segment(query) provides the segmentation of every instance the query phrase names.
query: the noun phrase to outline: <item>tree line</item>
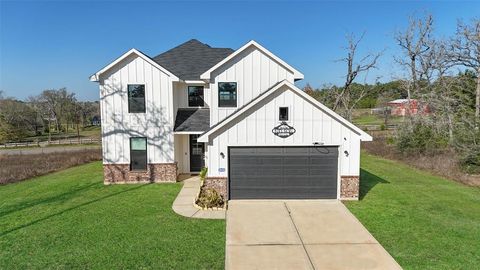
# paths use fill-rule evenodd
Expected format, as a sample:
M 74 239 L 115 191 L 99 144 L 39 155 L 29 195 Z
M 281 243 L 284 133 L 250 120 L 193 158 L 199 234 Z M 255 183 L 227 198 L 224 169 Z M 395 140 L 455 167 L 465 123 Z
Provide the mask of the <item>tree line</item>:
M 469 172 L 480 172 L 480 20 L 476 18 L 466 22 L 459 20 L 456 26 L 456 32 L 451 36 L 441 38 L 434 34 L 434 17 L 428 14 L 418 17 L 412 16 L 406 28 L 394 33 L 394 42 L 401 52 L 393 58 L 396 68 L 402 71 L 402 75 L 387 83 L 366 84 L 357 82 L 371 70 L 377 68 L 384 52 L 372 53 L 358 56 L 358 47 L 365 34 L 356 39 L 353 35 L 347 36 L 346 56 L 338 61 L 345 63 L 346 69 L 344 85 L 338 86 L 325 86 L 319 89 L 313 89 L 308 83 L 303 90 L 339 113 L 348 120 L 352 120 L 353 109 L 363 108 L 384 107 L 388 100 L 403 98 L 408 99 L 406 120 L 399 125 L 394 134 L 393 141 L 399 151 L 410 154 L 416 153 L 433 155 L 436 151 L 443 150 L 453 151 L 458 158 L 459 163 Z M 415 99 L 428 106 L 430 113 L 410 113 L 410 99 Z
M 18 100 L 11 97 L 5 97 L 0 90 L 0 143 L 23 140 L 28 137 L 43 135 L 48 135 L 46 139 L 51 140 L 51 134 L 67 133 L 76 131 L 78 136 L 81 129 L 92 124 L 95 117 L 99 117 L 99 101 L 78 101 L 74 93 L 70 92 L 65 88 L 55 89 L 45 90 L 37 96 L 33 96 L 24 101 Z

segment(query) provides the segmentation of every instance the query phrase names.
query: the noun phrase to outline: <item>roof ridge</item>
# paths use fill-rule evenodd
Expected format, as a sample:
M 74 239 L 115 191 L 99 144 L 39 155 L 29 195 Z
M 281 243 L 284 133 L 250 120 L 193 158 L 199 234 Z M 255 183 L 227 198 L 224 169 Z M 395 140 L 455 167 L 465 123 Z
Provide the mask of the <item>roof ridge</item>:
M 187 45 L 185 44 L 193 43 L 200 44 L 208 47 L 211 48 L 210 46 L 202 42 L 197 39 L 193 38 L 178 45 L 163 52 L 152 58 L 157 58 L 159 56 L 171 51 L 175 49 L 177 49 L 181 47 Z

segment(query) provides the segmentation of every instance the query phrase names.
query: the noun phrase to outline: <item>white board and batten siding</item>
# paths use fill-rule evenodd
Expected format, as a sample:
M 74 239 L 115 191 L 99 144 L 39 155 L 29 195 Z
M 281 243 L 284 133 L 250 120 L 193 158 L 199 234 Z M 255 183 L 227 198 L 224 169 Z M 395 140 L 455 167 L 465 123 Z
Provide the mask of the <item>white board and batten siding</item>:
M 295 93 L 285 86 L 249 110 L 236 118 L 214 133 L 209 144 L 209 152 L 206 160 L 209 170 L 209 177 L 228 177 L 228 146 L 313 146 L 314 141 L 327 146 L 339 146 L 339 171 L 340 175 L 354 176 L 359 175 L 360 155 L 360 136 L 350 128 L 341 123 L 301 96 Z M 289 119 L 288 124 L 296 129 L 296 133 L 286 138 L 280 138 L 272 133 L 272 129 L 281 123 L 278 119 L 279 107 L 289 107 Z M 222 159 L 220 153 L 225 153 Z
M 169 163 L 174 162 L 173 119 L 173 103 L 172 80 L 166 73 L 136 55 L 130 55 L 102 75 L 99 81 L 100 85 L 103 160 L 104 164 L 128 164 L 130 160 L 130 150 L 129 141 L 131 137 L 147 137 L 147 151 L 148 163 Z M 146 113 L 128 113 L 128 97 L 127 84 L 145 84 Z
M 210 125 L 212 126 L 226 117 L 239 108 L 253 99 L 272 86 L 281 81 L 286 80 L 293 83 L 294 79 L 293 73 L 264 53 L 252 46 L 236 56 L 223 66 L 212 73 L 212 77 L 209 91 L 209 103 L 211 108 L 210 115 Z M 233 108 L 228 108 L 218 107 L 218 82 L 237 82 L 237 107 Z

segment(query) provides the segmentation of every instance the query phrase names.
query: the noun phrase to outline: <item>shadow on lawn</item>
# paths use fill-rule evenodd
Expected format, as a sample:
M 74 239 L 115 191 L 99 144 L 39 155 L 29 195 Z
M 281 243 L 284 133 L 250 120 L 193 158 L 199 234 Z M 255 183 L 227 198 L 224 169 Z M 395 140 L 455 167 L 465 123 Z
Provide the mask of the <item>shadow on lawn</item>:
M 13 232 L 27 227 L 33 225 L 51 218 L 62 214 L 79 208 L 88 205 L 92 204 L 117 195 L 135 190 L 136 190 L 150 184 L 144 184 L 137 186 L 124 190 L 114 193 L 83 203 L 74 206 L 63 210 L 58 212 L 44 217 L 13 228 L 5 231 L 0 232 L 0 237 L 1 237 Z
M 28 201 L 23 201 L 19 203 L 6 208 L 0 211 L 0 218 L 9 214 L 42 204 L 55 203 L 63 202 L 70 199 L 79 193 L 84 191 L 89 190 L 93 187 L 99 188 L 104 186 L 103 183 L 96 182 L 87 185 L 83 185 L 79 187 L 74 188 L 64 193 L 49 197 L 36 199 Z
M 390 182 L 382 178 L 363 169 L 361 169 L 360 172 L 360 192 L 359 199 L 362 200 L 366 194 L 378 184 L 389 184 Z

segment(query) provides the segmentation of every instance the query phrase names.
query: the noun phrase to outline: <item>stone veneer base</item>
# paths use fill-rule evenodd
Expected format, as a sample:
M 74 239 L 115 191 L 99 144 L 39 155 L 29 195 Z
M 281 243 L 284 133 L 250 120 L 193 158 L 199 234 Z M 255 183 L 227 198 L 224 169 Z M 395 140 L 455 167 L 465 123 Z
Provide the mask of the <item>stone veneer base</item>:
M 104 184 L 118 184 L 141 183 L 149 183 L 172 182 L 177 182 L 177 163 L 157 163 L 155 164 L 147 164 L 147 171 L 130 171 L 130 164 L 103 164 L 104 172 Z
M 342 200 L 358 200 L 359 198 L 359 176 L 341 176 L 340 198 Z

